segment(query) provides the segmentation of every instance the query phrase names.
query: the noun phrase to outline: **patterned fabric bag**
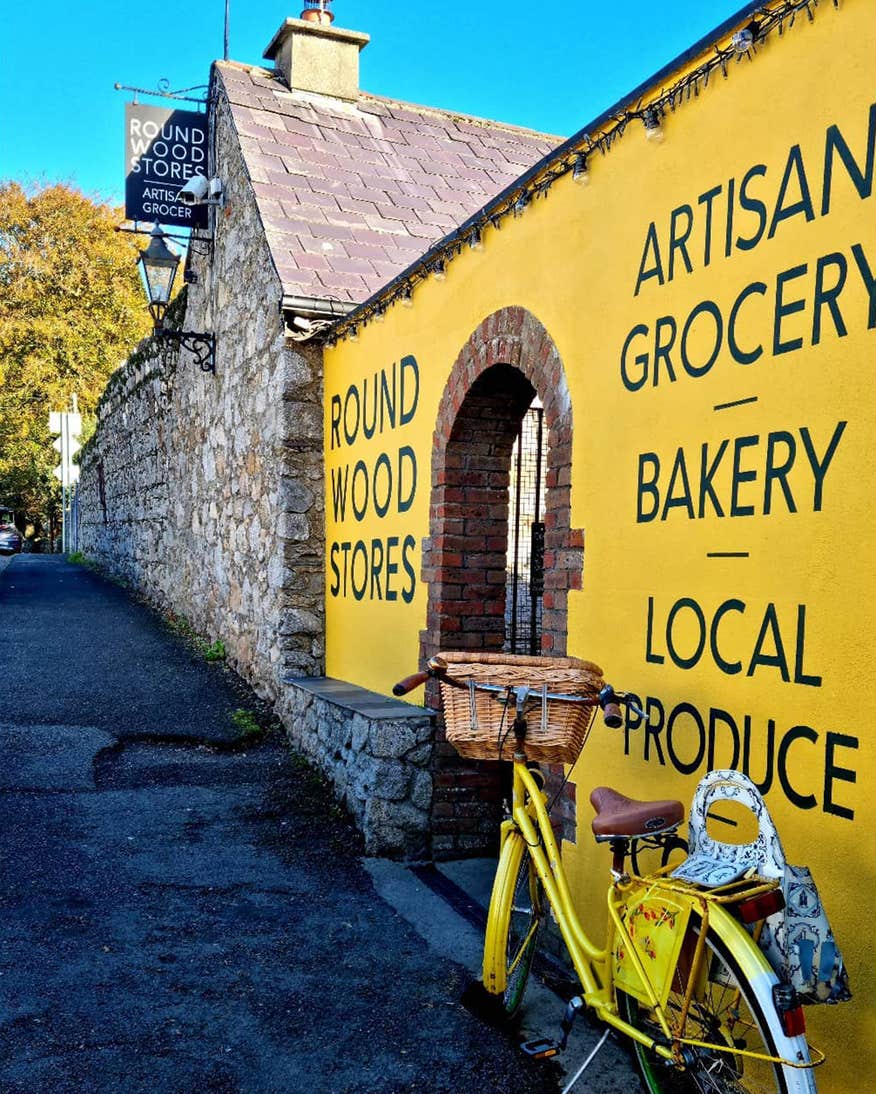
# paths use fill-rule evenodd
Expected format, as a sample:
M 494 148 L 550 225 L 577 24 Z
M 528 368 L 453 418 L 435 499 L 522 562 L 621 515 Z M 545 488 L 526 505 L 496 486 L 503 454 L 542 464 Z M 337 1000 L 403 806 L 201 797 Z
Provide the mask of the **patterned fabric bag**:
M 797 991 L 803 1003 L 837 1003 L 851 999 L 847 972 L 812 875 L 807 867 L 786 864 L 782 876 L 782 887 L 786 904 L 785 910 L 766 920 L 759 942 L 771 964 L 781 977 L 789 981 Z
M 751 780 L 742 773 L 730 770 L 709 772 L 699 783 L 692 805 L 689 821 L 689 856 L 671 876 L 711 888 L 726 884 L 752 871 L 763 877 L 780 879 L 786 908 L 766 920 L 759 944 L 779 977 L 793 986 L 804 1003 L 837 1003 L 851 998 L 846 970 L 814 881 L 808 868 L 788 864 L 777 831 L 761 794 Z M 706 830 L 708 811 L 719 801 L 736 801 L 751 810 L 758 822 L 758 837 L 750 844 L 724 844 L 711 838 Z

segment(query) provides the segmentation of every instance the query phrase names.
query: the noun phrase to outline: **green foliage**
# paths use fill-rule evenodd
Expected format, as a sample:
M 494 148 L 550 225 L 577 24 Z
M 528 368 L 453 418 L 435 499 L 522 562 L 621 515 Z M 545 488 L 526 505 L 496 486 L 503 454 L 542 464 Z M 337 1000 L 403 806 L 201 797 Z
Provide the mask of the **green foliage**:
M 0 183 L 0 498 L 40 533 L 50 511 L 57 508 L 58 485 L 51 473 L 57 457 L 48 430 L 48 412 L 69 409 L 71 394 L 77 394 L 86 437 L 93 428 L 93 413 L 108 378 L 150 328 L 150 323 L 136 268 L 137 238 L 114 231 L 123 218 L 121 211 L 93 201 L 62 183 L 26 192 L 17 182 Z
M 210 643 L 194 629 L 186 618 L 169 612 L 164 618 L 171 630 L 190 644 L 209 662 L 226 660 L 226 649 L 222 640 L 218 639 Z
M 231 719 L 238 730 L 240 740 L 253 740 L 263 735 L 265 731 L 252 711 L 242 708 L 238 708 L 231 713 Z
M 223 660 L 226 658 L 226 650 L 223 642 L 219 638 L 211 644 L 208 644 L 202 640 L 202 651 L 204 659 L 209 662 Z
M 67 556 L 67 561 L 74 564 L 81 565 L 85 565 L 87 562 L 86 556 L 80 551 L 74 551 Z
M 198 636 L 186 618 L 170 612 L 165 616 L 165 620 L 169 628 L 176 634 L 185 639 L 190 641 L 195 640 Z

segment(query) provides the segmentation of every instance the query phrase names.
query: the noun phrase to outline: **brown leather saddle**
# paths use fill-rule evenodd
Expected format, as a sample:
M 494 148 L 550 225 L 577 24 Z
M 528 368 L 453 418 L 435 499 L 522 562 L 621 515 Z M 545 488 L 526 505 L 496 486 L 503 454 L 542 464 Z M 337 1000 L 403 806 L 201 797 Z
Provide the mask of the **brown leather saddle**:
M 672 800 L 640 801 L 629 798 L 608 787 L 598 787 L 591 792 L 590 799 L 596 813 L 591 824 L 596 840 L 600 842 L 618 838 L 629 839 L 655 835 L 675 829 L 684 818 L 684 808 L 681 802 Z

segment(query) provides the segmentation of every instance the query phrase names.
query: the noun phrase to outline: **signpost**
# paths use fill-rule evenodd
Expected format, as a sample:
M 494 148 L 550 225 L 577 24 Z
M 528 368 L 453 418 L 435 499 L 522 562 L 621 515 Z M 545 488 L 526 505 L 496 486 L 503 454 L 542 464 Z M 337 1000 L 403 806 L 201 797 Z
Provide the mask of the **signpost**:
M 179 191 L 193 175 L 207 173 L 208 124 L 207 115 L 193 111 L 128 103 L 125 112 L 125 214 L 128 219 L 191 228 L 202 228 L 208 225 L 208 207 L 204 205 L 186 205 L 176 199 Z
M 61 482 L 62 494 L 62 550 L 65 554 L 77 548 L 78 530 L 72 524 L 73 496 L 80 472 L 79 465 L 73 463 L 73 457 L 81 448 L 78 439 L 82 429 L 81 416 L 78 412 L 54 412 L 49 415 L 49 432 L 60 434 L 52 441 L 52 446 L 60 455 L 60 464 L 53 469 L 54 476 Z M 76 402 L 74 395 L 74 407 Z

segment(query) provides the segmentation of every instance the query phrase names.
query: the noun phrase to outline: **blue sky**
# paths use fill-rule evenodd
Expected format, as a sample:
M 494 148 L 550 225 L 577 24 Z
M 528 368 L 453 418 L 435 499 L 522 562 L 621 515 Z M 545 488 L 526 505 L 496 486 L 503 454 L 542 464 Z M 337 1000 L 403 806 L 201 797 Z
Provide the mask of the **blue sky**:
M 336 25 L 366 32 L 372 37 L 361 58 L 361 86 L 371 92 L 505 121 L 564 136 L 574 132 L 741 7 L 743 0 L 673 0 L 665 5 L 629 0 L 624 4 L 522 0 L 483 0 L 469 3 L 416 0 L 335 0 Z M 92 195 L 120 202 L 123 194 L 123 107 L 130 95 L 112 90 L 115 82 L 153 89 L 165 77 L 174 89 L 206 83 L 211 61 L 222 56 L 224 0 L 156 5 L 123 0 L 87 0 L 79 5 L 43 0 L 39 3 L 7 3 L 0 24 L 0 179 L 72 183 Z M 259 65 L 263 51 L 284 18 L 300 14 L 301 0 L 231 0 L 230 57 Z

